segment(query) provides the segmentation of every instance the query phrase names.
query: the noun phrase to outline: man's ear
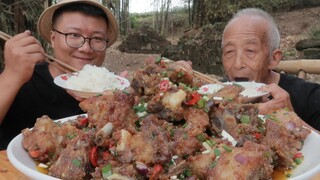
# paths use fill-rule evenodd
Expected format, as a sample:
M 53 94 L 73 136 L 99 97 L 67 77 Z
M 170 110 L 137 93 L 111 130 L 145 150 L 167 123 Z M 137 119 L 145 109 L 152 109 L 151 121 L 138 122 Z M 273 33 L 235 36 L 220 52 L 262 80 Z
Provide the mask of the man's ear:
M 50 36 L 50 42 L 52 43 L 50 43 L 52 48 L 54 48 L 54 42 L 55 34 L 52 30 L 50 33 L 51 33 Z
M 279 49 L 275 49 L 272 53 L 272 57 L 270 62 L 269 65 L 269 69 L 273 69 L 280 63 L 282 56 L 282 51 Z

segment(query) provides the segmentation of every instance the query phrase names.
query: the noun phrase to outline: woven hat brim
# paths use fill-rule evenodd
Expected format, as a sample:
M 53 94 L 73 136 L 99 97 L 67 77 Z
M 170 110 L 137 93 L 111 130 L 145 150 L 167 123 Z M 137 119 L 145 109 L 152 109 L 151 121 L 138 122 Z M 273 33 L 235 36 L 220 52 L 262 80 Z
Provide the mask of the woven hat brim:
M 41 14 L 39 18 L 37 27 L 40 34 L 43 38 L 46 41 L 50 43 L 50 33 L 52 29 L 52 17 L 56 9 L 57 9 L 70 3 L 79 2 L 79 3 L 83 3 L 95 6 L 103 10 L 106 15 L 108 19 L 107 26 L 107 34 L 108 42 L 107 47 L 110 47 L 117 40 L 119 28 L 118 23 L 114 16 L 108 8 L 104 6 L 100 3 L 94 0 L 63 0 L 58 3 L 49 7 Z

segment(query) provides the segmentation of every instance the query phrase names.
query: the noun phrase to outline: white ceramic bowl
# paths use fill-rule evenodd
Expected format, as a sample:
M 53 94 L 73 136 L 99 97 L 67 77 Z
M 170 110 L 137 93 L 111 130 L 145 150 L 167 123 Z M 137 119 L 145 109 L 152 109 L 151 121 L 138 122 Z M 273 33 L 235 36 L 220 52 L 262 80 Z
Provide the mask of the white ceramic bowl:
M 309 179 L 316 174 L 320 172 L 320 135 L 313 131 L 305 140 L 303 148 L 301 151 L 304 155 L 304 159 L 302 163 L 292 172 L 292 176 L 288 180 L 300 180 Z M 7 153 L 9 160 L 15 168 L 16 168 L 21 172 L 32 179 L 36 179 L 43 180 L 43 179 L 50 180 L 56 180 L 58 179 L 53 177 L 42 173 L 36 170 L 36 163 L 29 156 L 22 146 L 22 140 L 23 136 L 24 135 L 20 134 L 14 138 L 9 144 L 7 149 Z M 65 121 L 69 119 L 75 119 L 76 116 L 60 119 L 61 122 Z
M 245 97 L 245 103 L 248 103 L 256 101 L 257 99 L 262 97 L 265 96 L 269 96 L 270 93 L 269 92 L 261 91 L 258 89 L 262 86 L 267 85 L 263 83 L 257 83 L 253 81 L 249 81 L 251 82 L 226 82 L 222 84 L 229 85 L 236 84 L 241 86 L 244 87 L 244 90 L 239 94 Z M 202 86 L 201 86 L 198 91 L 201 94 L 211 94 L 215 93 L 224 87 L 223 85 L 217 84 L 207 84 Z
M 71 77 L 69 76 L 72 76 L 72 74 L 63 74 L 54 78 L 54 83 L 59 86 L 65 89 L 70 91 L 71 92 L 75 95 L 83 98 L 87 98 L 98 95 L 103 93 L 105 92 L 93 92 L 83 91 L 75 89 L 68 88 L 66 84 L 67 79 Z M 125 88 L 130 86 L 130 81 L 129 83 L 128 79 L 118 76 L 117 75 L 117 80 L 120 82 L 121 86 L 120 90 L 122 90 Z

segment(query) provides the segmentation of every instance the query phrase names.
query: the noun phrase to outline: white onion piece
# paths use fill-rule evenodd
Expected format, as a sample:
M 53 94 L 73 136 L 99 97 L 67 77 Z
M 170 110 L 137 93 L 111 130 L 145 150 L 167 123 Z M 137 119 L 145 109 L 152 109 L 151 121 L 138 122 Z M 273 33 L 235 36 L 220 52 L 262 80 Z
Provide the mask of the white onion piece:
M 107 177 L 108 180 L 133 180 L 133 179 L 126 176 L 125 176 L 118 174 L 114 173 L 116 174 L 113 174 Z
M 237 142 L 229 133 L 224 130 L 222 132 L 222 136 L 230 142 L 232 142 L 230 143 L 234 146 L 236 146 Z
M 96 144 L 99 145 L 103 144 L 104 141 L 106 137 L 109 137 L 107 136 L 111 135 L 113 128 L 113 124 L 109 122 L 106 125 L 97 132 L 95 139 Z

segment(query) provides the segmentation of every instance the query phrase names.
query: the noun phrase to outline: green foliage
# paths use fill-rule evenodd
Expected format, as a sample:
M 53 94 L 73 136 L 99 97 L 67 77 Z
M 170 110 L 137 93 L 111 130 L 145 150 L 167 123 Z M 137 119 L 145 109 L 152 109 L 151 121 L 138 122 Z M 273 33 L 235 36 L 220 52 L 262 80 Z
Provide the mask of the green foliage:
M 206 17 L 208 17 L 207 22 L 213 24 L 217 22 L 225 22 L 229 20 L 235 12 L 236 12 L 241 9 L 250 7 L 259 8 L 269 12 L 280 10 L 287 9 L 287 10 L 300 5 L 301 3 L 297 0 L 218 0 L 216 1 L 206 1 L 205 4 L 206 8 L 205 13 L 206 11 Z
M 310 32 L 308 34 L 309 37 L 313 39 L 320 39 L 320 26 L 318 26 L 310 30 Z
M 21 0 L 14 3 L 9 1 L 10 3 L 11 4 L 7 4 L 4 2 L 0 1 L 0 30 L 7 33 L 11 35 L 14 35 L 23 31 L 27 29 L 31 31 L 35 37 L 36 37 L 41 40 L 41 39 L 37 31 L 37 22 L 38 18 L 42 12 L 43 10 L 43 0 Z M 25 18 L 25 23 L 23 24 L 18 24 L 14 21 L 16 14 L 15 16 L 16 9 L 14 8 L 18 8 L 22 11 L 19 12 L 24 16 L 21 18 Z M 3 44 L 1 44 L 0 61 L 0 68 L 2 68 L 3 64 L 3 54 L 2 50 L 4 49 Z M 48 45 L 43 42 L 43 44 Z
M 134 29 L 138 27 L 138 22 L 139 24 L 137 15 L 134 15 L 130 17 L 131 28 Z
M 12 7 L 7 5 L 7 4 L 0 2 L 0 30 L 6 32 L 11 32 L 12 28 L 11 24 L 13 24 L 14 15 L 12 11 Z

